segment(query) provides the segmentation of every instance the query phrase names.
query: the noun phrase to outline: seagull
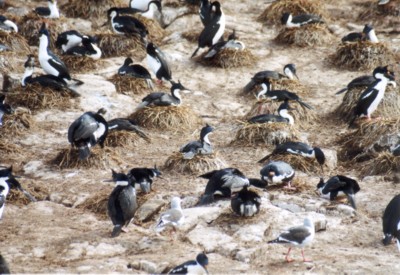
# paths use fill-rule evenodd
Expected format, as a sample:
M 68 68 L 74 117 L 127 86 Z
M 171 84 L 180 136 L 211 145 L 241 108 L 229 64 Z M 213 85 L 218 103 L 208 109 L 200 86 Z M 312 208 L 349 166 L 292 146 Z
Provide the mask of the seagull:
M 171 201 L 171 209 L 168 210 L 160 215 L 160 217 L 156 226 L 156 232 L 159 233 L 166 229 L 168 227 L 172 227 L 175 232 L 176 228 L 183 224 L 184 220 L 184 216 L 181 207 L 181 199 L 178 197 L 173 197 Z

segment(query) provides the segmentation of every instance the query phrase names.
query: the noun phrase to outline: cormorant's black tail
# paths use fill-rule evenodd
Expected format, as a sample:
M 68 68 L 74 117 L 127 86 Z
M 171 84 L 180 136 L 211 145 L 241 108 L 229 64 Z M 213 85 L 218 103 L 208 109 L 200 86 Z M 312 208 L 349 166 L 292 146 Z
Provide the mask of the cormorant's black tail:
M 306 103 L 300 100 L 297 100 L 298 103 L 302 106 L 309 109 L 313 109 L 313 107 Z
M 243 93 L 245 94 L 249 93 L 253 90 L 256 85 L 256 83 L 252 78 L 249 83 L 243 88 Z
M 354 195 L 353 193 L 348 193 L 347 195 L 346 193 L 348 200 L 353 208 L 356 209 L 356 205 Z
M 118 237 L 120 234 L 122 230 L 122 225 L 115 225 L 112 232 L 111 236 L 114 238 L 114 237 Z

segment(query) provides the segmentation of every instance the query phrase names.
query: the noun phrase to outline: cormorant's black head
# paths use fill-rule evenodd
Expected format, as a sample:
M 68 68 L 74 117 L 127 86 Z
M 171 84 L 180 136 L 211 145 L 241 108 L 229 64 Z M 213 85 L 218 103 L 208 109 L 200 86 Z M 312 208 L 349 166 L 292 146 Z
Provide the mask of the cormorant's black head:
M 383 245 L 387 246 L 388 245 L 390 244 L 393 238 L 393 235 L 389 233 L 385 233 L 384 237 L 382 241 Z
M 0 22 L 3 23 L 5 23 L 3 22 L 7 20 L 7 18 L 5 16 L 1 15 L 0 16 Z
M 12 166 L 0 170 L 0 178 L 4 178 L 10 189 L 15 189 L 22 190 L 22 187 L 18 180 L 16 179 L 12 173 Z
M 35 62 L 34 55 L 30 54 L 26 57 L 28 58 L 24 65 L 25 68 L 30 67 L 32 68 L 35 67 Z
M 284 66 L 284 71 L 285 75 L 286 75 L 290 78 L 289 74 L 291 73 L 292 74 L 298 79 L 298 77 L 296 73 L 296 65 L 292 63 L 288 64 Z
M 322 150 L 318 147 L 313 147 L 314 151 L 315 157 L 318 163 L 322 166 L 325 164 L 325 160 L 326 160 L 325 156 Z
M 281 110 L 296 110 L 289 105 L 289 100 L 287 99 L 285 99 L 283 103 L 279 106 L 278 110 L 278 114 Z
M 203 140 L 205 136 L 206 136 L 210 133 L 214 131 L 214 128 L 207 124 L 206 125 L 206 126 L 201 129 L 200 135 L 200 139 Z
M 317 189 L 323 188 L 325 184 L 324 180 L 321 176 L 319 183 L 317 185 Z
M 389 79 L 387 80 L 394 81 L 395 79 L 395 77 L 394 72 L 389 70 L 387 65 L 383 67 L 379 67 L 375 68 L 373 72 L 373 76 L 377 79 L 382 79 L 383 77 Z
M 216 13 L 220 13 L 221 11 L 221 5 L 218 1 L 214 1 L 211 5 L 210 9 L 215 11 Z M 215 6 L 215 10 L 214 8 Z
M 368 34 L 372 29 L 373 31 L 373 29 L 372 25 L 368 24 L 367 23 L 364 27 L 363 32 L 364 34 Z
M 117 184 L 115 185 L 126 186 L 131 183 L 131 178 L 126 175 L 127 174 L 122 173 L 118 173 L 113 170 L 112 171 L 112 180 Z
M 158 169 L 156 165 L 154 165 L 154 168 L 150 170 L 153 172 L 154 177 L 158 177 L 162 175 L 161 171 Z
M 82 44 L 84 45 L 88 45 L 92 43 L 92 41 L 90 37 L 85 35 L 82 37 Z
M 180 82 L 179 80 L 178 83 L 171 81 L 172 86 L 171 87 L 171 92 L 175 90 L 189 90 L 183 86 Z
M 102 107 L 103 108 L 100 108 L 97 112 L 97 114 L 99 114 L 103 115 L 107 113 L 107 110 L 106 109 Z
M 196 260 L 199 264 L 205 268 L 208 264 L 208 257 L 203 253 L 201 253 L 197 255 Z
M 287 24 L 288 21 L 291 14 L 287 12 L 283 13 L 283 14 L 281 18 L 281 22 L 283 25 Z
M 40 29 L 39 30 L 39 36 L 43 35 L 47 35 L 45 36 L 50 37 L 49 31 L 47 30 L 46 26 L 47 25 L 43 22 Z
M 8 114 L 12 114 L 14 111 L 12 107 L 8 104 L 5 103 L 5 95 L 0 95 L 0 109 L 3 113 Z
M 156 55 L 156 51 L 157 47 L 151 42 L 147 44 L 146 50 L 147 54 L 152 55 L 150 56 L 154 56 Z
M 133 61 L 131 57 L 127 57 L 124 62 L 124 66 L 128 66 L 133 63 Z

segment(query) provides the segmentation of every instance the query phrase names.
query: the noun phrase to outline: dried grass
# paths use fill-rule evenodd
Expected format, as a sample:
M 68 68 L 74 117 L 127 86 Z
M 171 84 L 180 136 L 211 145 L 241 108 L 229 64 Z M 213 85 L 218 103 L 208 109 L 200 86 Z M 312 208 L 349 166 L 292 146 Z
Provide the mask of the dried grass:
M 13 141 L 10 143 L 14 143 L 15 137 L 19 136 L 23 133 L 32 128 L 34 124 L 34 122 L 30 113 L 29 110 L 20 107 L 15 110 L 13 114 L 5 115 L 3 119 L 3 125 L 0 131 L 0 140 L 4 141 L 8 140 Z
M 46 182 L 39 182 L 35 180 L 28 183 L 26 185 L 25 181 L 23 185 L 24 190 L 28 192 L 30 194 L 38 201 L 43 201 L 48 199 L 50 192 Z M 9 194 L 7 197 L 7 203 L 14 205 L 20 206 L 27 205 L 32 202 L 19 190 L 13 189 L 11 189 Z
M 395 156 L 390 152 L 386 151 L 381 153 L 366 163 L 361 170 L 362 175 L 388 175 L 399 171 L 400 167 L 400 156 Z
M 196 43 L 198 43 L 198 39 L 200 35 L 200 32 L 195 31 L 191 30 L 184 32 L 181 34 L 183 38 L 189 41 L 190 42 L 198 44 Z
M 330 59 L 333 64 L 341 68 L 346 68 L 354 70 L 370 70 L 382 65 L 391 64 L 394 56 L 387 46 L 383 43 L 372 43 L 368 41 L 361 41 L 356 43 L 341 43 L 334 54 L 330 56 Z
M 303 13 L 319 15 L 323 18 L 327 18 L 327 15 L 324 9 L 323 1 L 317 0 L 281 0 L 274 2 L 264 10 L 262 14 L 257 18 L 258 21 L 267 24 L 281 24 L 280 18 L 284 12 L 289 12 L 294 15 L 305 14 Z
M 172 171 L 178 173 L 189 173 L 189 174 L 206 172 L 212 170 L 222 169 L 222 168 L 226 167 L 225 161 L 218 157 L 218 153 L 215 152 L 211 154 L 203 155 L 200 154 L 196 155 L 191 159 L 184 159 L 182 153 L 176 152 L 169 156 L 163 167 L 163 170 L 167 170 Z
M 218 67 L 226 69 L 254 65 L 256 61 L 256 59 L 249 49 L 246 48 L 241 50 L 226 48 L 220 51 L 214 56 L 210 58 L 205 58 L 206 52 L 201 55 L 197 58 L 195 60 L 201 64 L 207 66 Z
M 72 98 L 71 93 L 64 91 L 55 91 L 47 87 L 43 87 L 39 84 L 35 84 L 30 85 L 29 83 L 26 87 L 20 87 L 7 95 L 7 99 L 11 106 L 19 106 L 27 108 L 34 112 L 42 110 L 55 109 L 65 110 L 71 106 L 69 99 Z
M 283 161 L 290 164 L 295 170 L 298 170 L 303 172 L 307 174 L 316 174 L 321 173 L 321 167 L 315 158 L 311 158 L 303 157 L 298 155 L 290 154 L 273 154 L 275 155 L 270 155 L 265 161 L 266 164 L 270 161 Z M 328 167 L 326 166 L 326 164 L 324 168 Z
M 22 60 L 19 59 L 20 55 L 14 52 L 8 51 L 6 52 L 2 52 L 0 55 L 0 73 L 3 74 L 16 73 L 21 68 L 22 70 L 21 64 Z M 3 83 L 3 90 L 4 88 L 4 84 L 6 83 Z
M 154 106 L 142 108 L 130 115 L 130 119 L 134 120 L 139 126 L 147 128 L 153 128 L 165 130 L 169 130 L 182 131 L 186 129 L 191 129 L 197 127 L 201 123 L 201 119 L 196 115 L 190 107 L 182 106 Z
M 111 78 L 107 79 L 114 84 L 117 92 L 125 95 L 134 96 L 140 94 L 147 93 L 152 90 L 148 87 L 148 86 L 145 79 L 132 77 L 131 76 L 114 74 Z
M 98 38 L 98 45 L 102 50 L 102 54 L 104 58 L 112 57 L 125 56 L 130 56 L 134 58 L 144 58 L 146 54 L 145 47 L 139 37 L 133 36 L 128 37 L 124 35 L 121 35 L 108 32 L 109 33 L 102 33 L 94 35 Z
M 105 18 L 107 15 L 107 11 L 112 7 L 121 7 L 127 5 L 126 1 L 118 0 L 68 0 L 60 9 L 65 13 L 67 17 L 80 18 L 93 20 L 93 18 Z
M 105 146 L 112 147 L 125 147 L 123 148 L 135 147 L 140 141 L 144 139 L 134 132 L 122 130 L 120 131 L 112 131 L 108 133 L 107 138 L 105 142 Z
M 70 71 L 70 72 L 75 73 L 86 73 L 90 71 L 96 70 L 102 66 L 104 62 L 101 60 L 95 60 L 87 56 L 62 55 L 61 58 L 62 60 Z
M 283 44 L 294 45 L 300 47 L 316 46 L 320 46 L 332 43 L 334 37 L 329 30 L 325 24 L 310 24 L 297 28 L 282 28 L 276 38 L 274 39 L 276 43 Z
M 166 36 L 167 32 L 165 29 L 163 29 L 157 21 L 150 19 L 144 17 L 139 15 L 135 15 L 134 17 L 138 19 L 144 24 L 148 31 L 149 32 L 148 36 L 148 40 L 151 41 L 156 44 L 160 44 L 165 36 Z
M 108 219 L 108 200 L 111 193 L 112 192 L 112 188 L 107 189 L 103 188 L 105 189 L 100 190 L 93 195 L 88 198 L 82 203 L 77 206 L 78 209 L 81 209 L 89 211 L 95 214 L 101 218 L 104 219 Z
M 261 144 L 274 145 L 278 144 L 292 140 L 297 140 L 299 137 L 299 133 L 297 129 L 293 127 L 286 123 L 264 123 L 260 124 L 256 123 L 251 123 L 240 121 L 240 127 L 231 143 L 234 145 L 245 146 L 256 145 Z
M 286 183 L 269 185 L 265 189 L 269 192 L 277 190 L 282 191 L 287 194 L 308 193 L 311 195 L 315 195 L 314 190 L 315 190 L 315 186 L 310 186 L 309 181 L 303 178 L 295 177 L 291 182 L 291 186 L 295 188 L 296 189 L 287 189 L 283 188 L 288 185 Z
M 359 14 L 358 19 L 361 21 L 366 21 L 368 22 L 373 21 L 375 25 L 379 25 L 375 23 L 379 23 L 383 28 L 382 23 L 388 23 L 388 17 L 391 16 L 397 17 L 400 16 L 400 0 L 391 0 L 388 4 L 382 5 L 377 5 L 377 1 L 371 1 L 363 3 L 364 7 L 361 13 Z M 394 26 L 393 24 L 390 26 Z
M 6 45 L 7 46 L 11 48 L 13 52 L 16 52 L 25 55 L 29 55 L 27 54 L 31 53 L 29 46 L 25 38 L 18 33 L 8 33 L 1 31 L 0 32 L 0 44 Z

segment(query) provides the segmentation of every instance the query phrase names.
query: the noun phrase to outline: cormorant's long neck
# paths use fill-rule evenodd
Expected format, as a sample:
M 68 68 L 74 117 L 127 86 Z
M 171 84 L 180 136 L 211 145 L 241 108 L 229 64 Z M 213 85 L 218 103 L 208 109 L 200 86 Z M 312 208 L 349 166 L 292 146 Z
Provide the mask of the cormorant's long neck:
M 48 6 L 50 11 L 50 16 L 48 17 L 53 18 L 59 18 L 60 14 L 59 16 L 59 11 L 57 7 L 57 3 L 56 0 L 53 4 L 53 2 L 48 2 Z
M 257 97 L 258 101 L 259 100 L 261 96 L 265 96 L 269 90 L 268 84 L 267 83 L 263 83 L 261 84 L 262 90 L 258 92 Z
M 24 88 L 28 82 L 29 84 L 29 82 L 32 78 L 33 73 L 34 69 L 33 67 L 26 67 L 24 73 L 24 74 L 21 81 L 21 84 Z
M 289 114 L 287 109 L 283 109 L 279 111 L 279 115 L 284 118 L 287 119 L 289 124 L 292 125 L 294 124 L 294 118 Z
M 210 133 L 206 134 L 202 139 L 201 142 L 204 144 L 211 145 L 211 142 L 209 141 L 209 137 L 208 137 Z
M 172 90 L 172 93 L 171 93 L 173 97 L 177 102 L 175 103 L 180 104 L 181 102 L 180 89 L 176 89 Z
M 39 59 L 41 55 L 42 56 L 46 56 L 50 55 L 48 53 L 49 42 L 50 42 L 48 37 L 46 35 L 42 35 L 40 36 L 39 49 Z

